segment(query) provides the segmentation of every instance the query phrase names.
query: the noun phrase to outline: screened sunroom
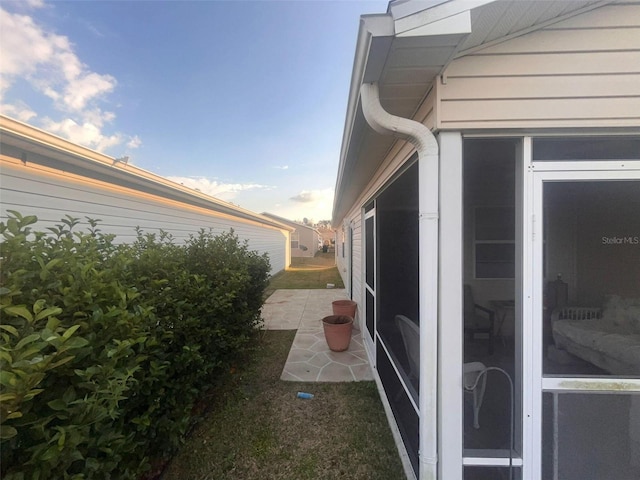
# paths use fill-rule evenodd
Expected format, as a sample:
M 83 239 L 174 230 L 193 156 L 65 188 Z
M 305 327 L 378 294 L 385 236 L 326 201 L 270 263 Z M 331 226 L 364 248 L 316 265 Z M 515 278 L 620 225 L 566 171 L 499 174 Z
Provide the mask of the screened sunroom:
M 640 479 L 640 192 L 640 35 L 640 6 L 626 2 L 494 2 L 401 2 L 391 2 L 386 14 L 362 17 L 334 206 L 334 225 L 347 239 L 335 254 L 352 298 L 358 302 L 358 318 L 376 379 L 410 479 Z

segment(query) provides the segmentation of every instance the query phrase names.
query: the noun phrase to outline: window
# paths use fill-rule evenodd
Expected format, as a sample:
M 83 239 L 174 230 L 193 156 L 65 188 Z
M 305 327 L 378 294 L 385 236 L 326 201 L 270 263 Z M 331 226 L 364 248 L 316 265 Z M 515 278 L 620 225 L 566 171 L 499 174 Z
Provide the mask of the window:
M 299 247 L 299 233 L 297 232 L 292 232 L 291 235 L 291 249 L 298 249 Z
M 553 137 L 533 138 L 533 161 L 546 161 L 557 160 L 562 161 L 585 160 L 615 160 L 640 159 L 640 137 L 575 137 L 571 138 Z
M 486 278 L 496 279 L 503 278 L 515 278 L 515 211 L 513 207 L 500 207 L 476 207 L 475 214 L 474 248 L 475 266 L 475 278 Z

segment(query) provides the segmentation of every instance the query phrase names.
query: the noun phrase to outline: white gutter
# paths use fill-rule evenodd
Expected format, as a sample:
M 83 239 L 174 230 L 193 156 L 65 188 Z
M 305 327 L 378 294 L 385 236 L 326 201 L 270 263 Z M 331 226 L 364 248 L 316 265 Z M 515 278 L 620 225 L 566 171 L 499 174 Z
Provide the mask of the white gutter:
M 390 135 L 407 140 L 416 147 L 419 160 L 419 229 L 420 343 L 419 412 L 419 475 L 420 480 L 435 480 L 437 476 L 437 378 L 438 312 L 437 294 L 438 290 L 438 274 L 439 200 L 438 169 L 439 149 L 437 140 L 427 127 L 416 121 L 392 115 L 385 111 L 380 103 L 378 85 L 374 83 L 363 83 L 360 89 L 361 102 L 364 115 L 369 125 L 377 132 L 384 135 Z
M 368 74 L 376 78 L 380 76 L 383 63 L 373 61 L 374 66 L 369 64 L 369 59 L 372 55 L 372 43 L 375 39 L 388 38 L 389 42 L 394 33 L 394 25 L 393 18 L 387 14 L 379 14 L 375 15 L 365 15 L 361 16 L 352 71 L 346 116 L 341 147 L 340 159 L 335 187 L 335 198 L 339 198 L 342 191 L 345 187 L 343 183 L 344 170 L 347 163 L 349 147 L 352 139 L 352 134 L 357 112 L 360 86 L 367 75 L 367 69 L 374 71 Z M 338 203 L 334 203 L 334 208 L 332 214 L 332 221 L 338 223 L 342 222 L 342 216 L 338 215 Z M 381 52 L 373 53 L 373 57 L 386 59 L 388 48 Z

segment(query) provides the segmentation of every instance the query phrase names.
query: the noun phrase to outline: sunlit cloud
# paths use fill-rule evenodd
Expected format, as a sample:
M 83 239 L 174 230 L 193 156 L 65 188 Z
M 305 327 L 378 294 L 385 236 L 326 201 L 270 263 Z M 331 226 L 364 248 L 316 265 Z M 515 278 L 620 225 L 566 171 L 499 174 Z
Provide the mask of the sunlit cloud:
M 139 147 L 142 143 L 141 139 L 136 135 L 132 137 L 131 137 L 129 141 L 127 142 L 126 146 L 131 149 L 135 149 Z
M 104 110 L 101 105 L 117 86 L 117 80 L 111 75 L 94 72 L 77 56 L 68 37 L 50 31 L 38 24 L 28 14 L 12 13 L 0 7 L 0 29 L 3 33 L 2 62 L 0 66 L 0 102 L 3 113 L 23 121 L 33 121 L 46 130 L 88 147 L 102 151 L 126 143 L 128 148 L 134 148 L 140 145 L 140 139 L 121 133 L 105 133 L 115 118 L 115 113 Z M 25 82 L 36 92 L 51 100 L 52 111 L 46 116 L 39 115 L 23 101 L 5 101 L 7 94 L 17 81 Z M 43 1 L 30 0 L 27 4 L 18 2 L 22 11 L 45 6 Z
M 327 220 L 331 218 L 332 207 L 334 196 L 334 190 L 330 188 L 315 190 L 308 190 L 302 191 L 294 196 L 289 198 L 289 202 L 276 205 L 275 211 L 271 212 L 277 215 L 293 220 L 300 220 L 307 218 L 316 222 L 322 220 Z
M 203 193 L 225 201 L 230 201 L 236 199 L 240 193 L 252 190 L 271 190 L 275 187 L 252 183 L 245 184 L 235 183 L 225 183 L 215 180 L 211 180 L 204 177 L 189 177 L 169 176 L 168 179 L 175 182 Z
M 16 119 L 23 122 L 28 122 L 38 115 L 31 108 L 22 101 L 19 101 L 12 104 L 4 104 L 0 105 L 0 111 L 3 114 Z
M 302 203 L 320 202 L 325 201 L 330 198 L 333 202 L 333 189 L 325 189 L 321 190 L 303 191 L 296 195 L 290 198 L 291 201 Z
M 23 0 L 27 7 L 30 8 L 41 8 L 45 6 L 44 0 Z
M 123 142 L 122 135 L 118 133 L 110 135 L 104 135 L 100 130 L 101 125 L 88 122 L 77 124 L 74 120 L 67 118 L 57 122 L 47 118 L 42 123 L 42 128 L 49 132 L 66 138 L 77 144 L 89 146 L 99 151 L 104 151 Z

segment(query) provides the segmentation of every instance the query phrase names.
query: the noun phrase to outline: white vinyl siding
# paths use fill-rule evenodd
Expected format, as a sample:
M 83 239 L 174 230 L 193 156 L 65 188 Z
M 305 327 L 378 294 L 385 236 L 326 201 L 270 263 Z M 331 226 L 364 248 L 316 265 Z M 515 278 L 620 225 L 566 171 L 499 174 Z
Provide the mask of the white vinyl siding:
M 362 227 L 361 216 L 357 215 L 352 221 L 353 242 L 352 261 L 353 270 L 352 271 L 352 288 L 354 299 L 358 294 L 358 300 L 359 302 L 363 300 L 361 297 L 363 287 L 362 280 Z
M 577 127 L 637 127 L 640 115 L 640 4 L 623 4 L 602 7 L 536 31 L 470 53 L 454 60 L 445 71 L 442 84 L 438 84 L 438 129 L 478 128 Z
M 81 219 L 81 224 L 76 228 L 83 228 L 88 225 L 86 217 L 100 220 L 99 227 L 102 232 L 115 234 L 117 243 L 129 243 L 136 237 L 135 227 L 139 227 L 146 233 L 156 233 L 162 230 L 172 235 L 177 244 L 183 242 L 201 229 L 210 229 L 216 234 L 233 230 L 241 240 L 247 240 L 251 250 L 268 254 L 273 274 L 285 268 L 287 236 L 284 230 L 194 206 L 111 184 L 34 165 L 23 165 L 14 159 L 3 157 L 1 162 L 2 168 L 2 179 L 0 190 L 2 217 L 6 218 L 7 210 L 15 210 L 24 215 L 36 215 L 39 221 L 35 228 L 42 231 L 59 223 L 66 214 Z

